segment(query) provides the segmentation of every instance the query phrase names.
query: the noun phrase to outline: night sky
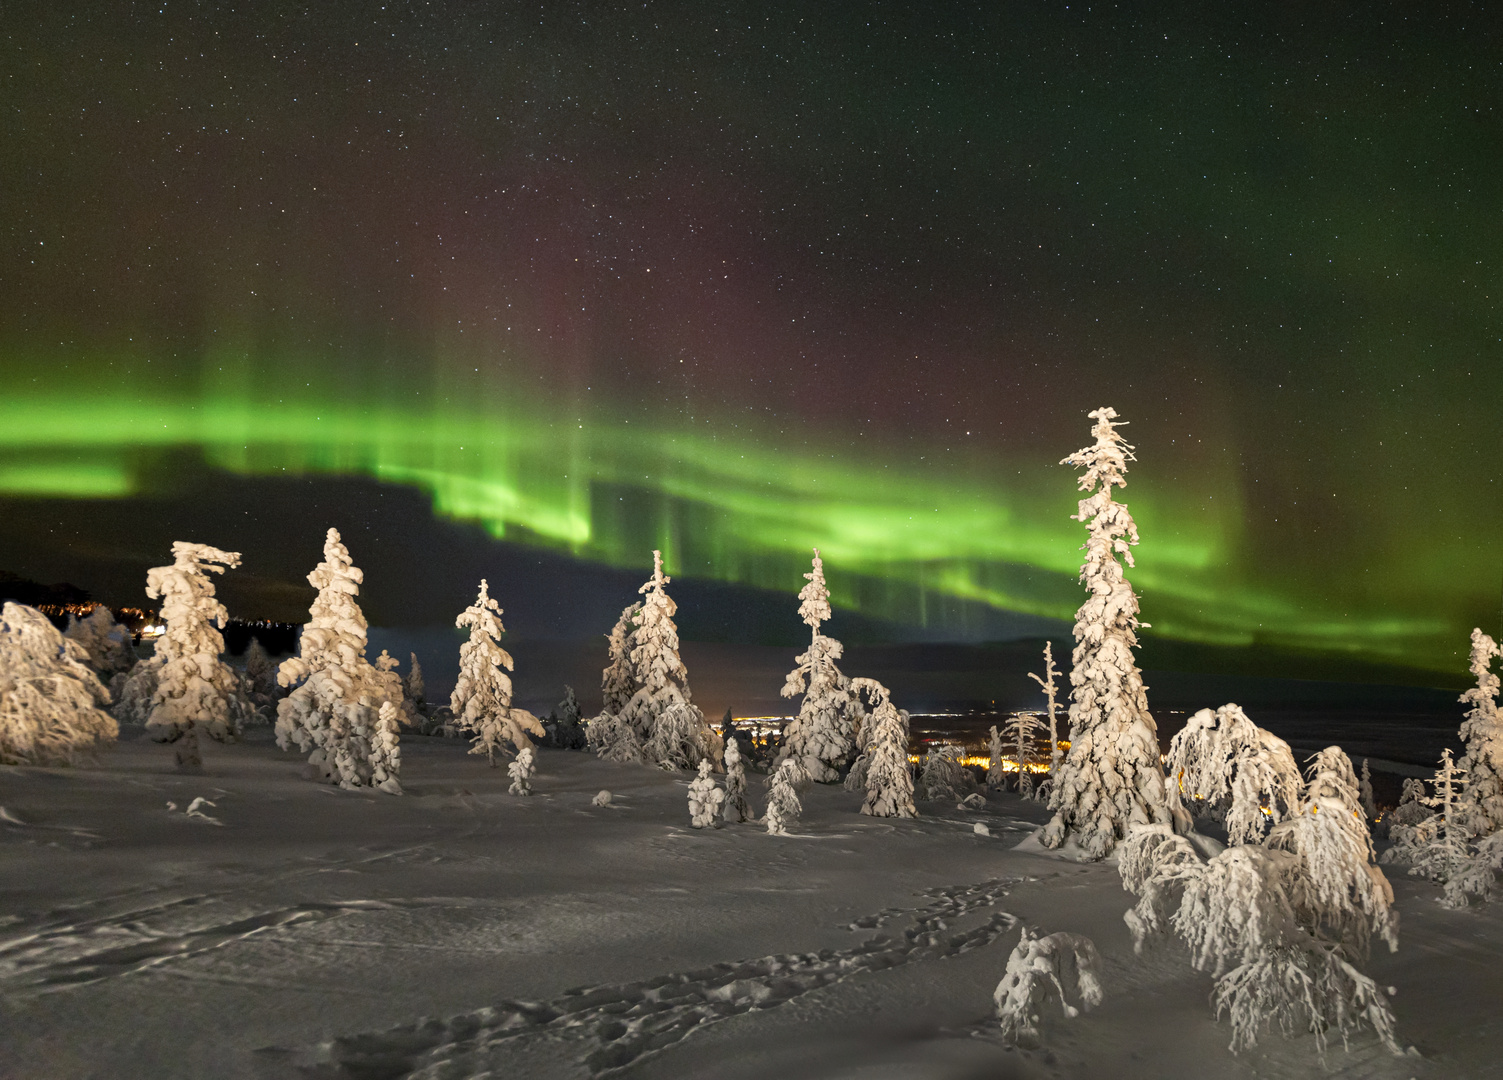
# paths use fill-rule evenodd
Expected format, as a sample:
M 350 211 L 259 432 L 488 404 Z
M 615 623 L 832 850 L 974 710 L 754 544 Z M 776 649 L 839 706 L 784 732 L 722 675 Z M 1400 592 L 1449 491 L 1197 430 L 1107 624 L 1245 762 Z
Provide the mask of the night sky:
M 1503 41 L 1484 8 L 1450 5 L 348 4 L 13 4 L 0 31 L 0 570 L 81 584 L 112 603 L 141 603 L 140 583 L 177 537 L 244 552 L 232 613 L 300 619 L 324 528 L 338 526 L 372 579 L 373 623 L 437 625 L 485 574 L 515 585 L 506 621 L 542 626 L 541 608 L 590 613 L 570 633 L 629 602 L 660 546 L 676 579 L 716 602 L 733 638 L 736 600 L 786 593 L 790 627 L 810 547 L 821 547 L 835 600 L 850 614 L 930 640 L 982 640 L 1069 617 L 1080 600 L 1074 472 L 1058 460 L 1089 441 L 1089 409 L 1114 405 L 1138 451 L 1124 494 L 1144 537 L 1132 578 L 1153 636 L 1217 646 L 1257 646 L 1462 675 L 1471 626 L 1497 631 L 1503 592 L 1503 500 L 1499 491 L 1503 262 Z

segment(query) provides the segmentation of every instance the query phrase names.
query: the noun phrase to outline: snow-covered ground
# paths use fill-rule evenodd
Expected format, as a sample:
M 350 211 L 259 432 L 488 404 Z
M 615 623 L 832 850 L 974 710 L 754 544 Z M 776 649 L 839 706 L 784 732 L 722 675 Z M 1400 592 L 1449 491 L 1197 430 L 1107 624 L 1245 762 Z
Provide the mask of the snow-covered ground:
M 1439 890 L 1391 871 L 1402 916 L 1399 953 L 1375 952 L 1368 971 L 1394 987 L 1400 1038 L 1420 1055 L 1395 1059 L 1370 1038 L 1331 1047 L 1323 1070 L 1311 1039 L 1270 1035 L 1253 1051 L 1234 1058 L 1206 1000 L 1210 984 L 1176 948 L 1136 958 L 1121 914 L 1132 904 L 1112 865 L 1082 865 L 1015 848 L 1047 814 L 1011 795 L 994 796 L 984 811 L 922 803 L 913 822 L 861 818 L 860 796 L 824 786 L 809 792 L 794 836 L 773 837 L 751 824 L 701 831 L 689 828 L 686 774 L 602 762 L 584 754 L 540 749 L 532 798 L 508 796 L 506 770 L 490 768 L 458 741 L 405 737 L 401 796 L 337 789 L 301 779 L 302 758 L 277 751 L 264 728 L 241 746 L 204 745 L 205 775 L 178 775 L 170 751 L 130 730 L 96 768 L 0 770 L 0 1078 L 473 1077 L 863 1077 L 1494 1077 L 1503 1058 L 1503 905 L 1453 912 L 1434 902 Z M 1105 1004 L 1073 1021 L 1050 1014 L 1040 1049 L 1011 1049 L 997 1040 L 990 1002 L 1020 923 L 1092 937 L 1104 959 Z M 184 811 L 197 796 L 214 802 L 191 818 Z M 751 777 L 753 800 L 762 809 L 764 777 Z M 611 806 L 591 805 L 602 788 L 614 793 Z

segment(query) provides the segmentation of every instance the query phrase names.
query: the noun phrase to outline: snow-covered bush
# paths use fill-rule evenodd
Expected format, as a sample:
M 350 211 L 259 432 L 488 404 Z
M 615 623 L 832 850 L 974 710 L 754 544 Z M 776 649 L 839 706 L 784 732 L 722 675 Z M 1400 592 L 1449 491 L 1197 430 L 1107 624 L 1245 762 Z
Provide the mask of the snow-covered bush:
M 1391 1010 L 1378 986 L 1357 968 L 1375 934 L 1397 948 L 1397 923 L 1391 888 L 1372 858 L 1371 840 L 1362 819 L 1357 783 L 1346 755 L 1336 746 L 1316 755 L 1292 816 L 1278 823 L 1261 843 L 1250 833 L 1203 864 L 1189 843 L 1164 823 L 1136 827 L 1119 850 L 1119 867 L 1125 887 L 1140 897 L 1125 917 L 1138 948 L 1170 925 L 1190 949 L 1192 966 L 1213 975 L 1216 1013 L 1230 1016 L 1233 1052 L 1255 1045 L 1260 1031 L 1275 1024 L 1287 1036 L 1300 1029 L 1312 1031 L 1323 1054 L 1327 1032 L 1335 1029 L 1345 1041 L 1352 1032 L 1369 1026 L 1388 1049 L 1399 1053 Z M 1245 758 L 1253 759 L 1258 751 L 1245 740 Z
M 1038 1038 L 1042 1009 L 1052 989 L 1065 1016 L 1071 1018 L 1100 1004 L 1103 998 L 1099 967 L 1100 958 L 1093 941 L 1081 935 L 1059 932 L 1040 937 L 1028 925 L 1021 925 L 1020 941 L 1008 958 L 1004 976 L 994 991 L 994 1004 L 1004 1038 L 1012 1042 L 1027 1042 Z M 1072 995 L 1080 1001 L 1079 1007 L 1071 1004 Z
M 780 694 L 788 699 L 803 694 L 799 714 L 790 722 L 784 734 L 784 754 L 799 757 L 804 772 L 817 782 L 833 782 L 839 779 L 838 769 L 852 758 L 855 732 L 863 715 L 858 696 L 851 692 L 849 680 L 835 663 L 843 654 L 843 644 L 819 633 L 820 624 L 832 617 L 819 549 L 814 549 L 812 572 L 804 574 L 807 582 L 798 595 L 800 619 L 811 628 L 811 645 L 796 658 L 796 666 L 788 675 Z
M 1386 816 L 1385 821 L 1390 830 L 1390 835 L 1401 826 L 1413 826 L 1432 816 L 1432 812 L 1426 805 L 1427 793 L 1423 781 L 1416 778 L 1406 778 L 1403 782 L 1399 805 Z
M 639 688 L 631 660 L 635 622 L 642 606 L 639 600 L 626 607 L 611 632 L 607 635 L 609 663 L 602 673 L 602 712 L 619 715 Z
M 381 706 L 388 702 L 399 710 L 402 697 L 401 679 L 393 672 L 379 670 L 366 660 L 367 622 L 356 600 L 363 577 L 335 529 L 327 531 L 323 550 L 324 558 L 307 577 L 318 591 L 299 641 L 298 654 L 281 663 L 278 670 L 278 685 L 294 688 L 278 703 L 276 729 L 277 746 L 286 751 L 294 743 L 309 756 L 309 768 L 322 779 L 348 789 L 376 784 L 373 757 Z
M 923 799 L 957 803 L 969 793 L 971 778 L 963 763 L 964 749 L 955 743 L 944 743 L 930 749 L 925 755 L 921 764 L 920 787 Z
M 661 768 L 673 770 L 694 768 L 699 764 L 709 763 L 713 766 L 721 752 L 720 739 L 712 730 L 698 707 L 681 702 L 675 702 L 667 707 L 658 718 L 644 750 L 644 757 Z
M 747 787 L 744 765 L 736 738 L 731 738 L 725 741 L 724 760 L 726 770 L 725 789 L 725 816 L 729 818 L 733 815 L 736 822 L 754 821 L 755 817 L 746 795 Z
M 110 610 L 101 604 L 81 620 L 70 614 L 64 636 L 82 646 L 87 654 L 87 663 L 106 685 L 115 674 L 128 671 L 138 662 L 131 643 L 131 633 L 128 628 L 116 623 Z
M 1050 751 L 1050 779 L 1058 775 L 1061 762 L 1061 753 L 1058 736 L 1057 715 L 1057 682 L 1059 673 L 1054 663 L 1052 655 L 1052 642 L 1046 641 L 1044 652 L 1045 666 L 1045 676 L 1029 673 L 1029 677 L 1038 683 L 1045 693 L 1047 705 Z
M 1240 844 L 1261 838 L 1268 827 L 1288 818 L 1297 810 L 1302 786 L 1301 775 L 1288 744 L 1253 724 L 1240 707 L 1229 703 L 1214 711 L 1204 708 L 1193 715 L 1171 741 L 1166 762 L 1170 807 L 1178 807 L 1188 800 L 1196 816 L 1213 817 L 1225 825 L 1230 844 Z
M 612 793 L 606 790 L 601 790 L 591 799 L 591 805 L 597 807 L 602 807 L 611 806 L 613 799 Z
M 198 738 L 200 731 L 221 742 L 236 739 L 243 721 L 255 713 L 237 674 L 219 658 L 225 643 L 216 625 L 228 622 L 227 610 L 216 600 L 213 580 L 207 575 L 240 566 L 240 555 L 204 545 L 178 541 L 172 545 L 173 564 L 148 570 L 146 595 L 162 601 L 160 613 L 165 629 L 156 644 L 157 684 L 144 725 L 157 741 L 174 743 L 178 768 L 197 769 L 202 767 Z
M 493 768 L 496 764 L 496 754 L 510 744 L 518 753 L 532 748 L 529 732 L 542 738 L 546 733 L 540 722 L 528 711 L 511 706 L 512 684 L 507 672 L 513 669 L 513 659 L 499 644 L 504 628 L 500 619 L 502 611 L 495 599 L 490 597 L 486 580 L 482 579 L 476 601 L 456 618 L 456 627 L 470 630 L 470 637 L 460 648 L 460 674 L 451 695 L 450 706 L 460 727 L 473 734 L 471 754 L 484 754 Z
M 796 790 L 802 780 L 800 767 L 795 759 L 787 758 L 774 772 L 769 785 L 769 797 L 765 820 L 767 833 L 786 836 L 789 826 L 797 823 L 801 815 L 802 805 Z
M 869 717 L 864 726 L 869 728 L 868 749 L 862 754 L 866 796 L 860 812 L 872 816 L 908 818 L 918 816 L 914 804 L 914 790 L 908 755 L 909 731 L 907 717 L 892 704 L 888 689 L 874 679 L 859 678 L 851 680 L 852 691 L 865 695 L 871 707 Z
M 1465 753 L 1459 764 L 1471 779 L 1457 810 L 1473 837 L 1483 838 L 1503 829 L 1503 715 L 1498 706 L 1500 679 L 1492 670 L 1492 662 L 1502 654 L 1495 640 L 1478 629 L 1472 631 L 1469 667 L 1477 682 L 1460 697 L 1461 702 L 1471 706 L 1460 728 L 1460 735 L 1465 744 Z
M 581 712 L 572 686 L 566 685 L 564 698 L 555 708 L 549 719 L 544 725 L 549 731 L 549 738 L 545 744 L 558 749 L 577 750 L 584 749 L 587 744 L 586 732 L 581 723 Z
M 697 778 L 689 784 L 688 797 L 691 825 L 695 828 L 718 827 L 721 819 L 721 812 L 727 796 L 716 784 L 711 774 L 711 762 L 703 759 L 699 764 Z
M 1503 863 L 1503 830 L 1474 844 L 1468 825 L 1477 818 L 1462 808 L 1469 777 L 1445 749 L 1433 782 L 1436 794 L 1415 799 L 1412 804 L 1431 807 L 1434 811 L 1412 823 L 1396 824 L 1391 829 L 1392 843 L 1381 859 L 1386 863 L 1408 863 L 1411 876 L 1424 876 L 1445 886 L 1440 902 L 1452 908 L 1465 907 L 1473 898 L 1484 904 L 1491 899 L 1496 872 Z
M 535 773 L 535 751 L 530 745 L 519 749 L 516 757 L 508 766 L 508 772 L 511 782 L 508 790 L 511 795 L 526 796 L 531 795 L 531 780 Z
M 68 765 L 112 742 L 119 735 L 116 721 L 100 707 L 109 701 L 108 692 L 88 663 L 88 655 L 81 645 L 64 637 L 40 611 L 14 602 L 6 602 L 0 612 L 0 764 L 45 766 Z
M 1032 793 L 1033 781 L 1029 766 L 1036 764 L 1038 759 L 1035 750 L 1036 740 L 1044 725 L 1037 713 L 1022 711 L 1012 713 L 1005 725 L 1006 736 L 1012 747 L 1018 769 L 1017 789 L 1020 795 L 1028 798 Z
M 589 721 L 586 730 L 587 748 L 603 759 L 618 762 L 640 762 L 644 760 L 644 750 L 632 725 L 614 713 L 604 712 Z
M 1055 775 L 1050 804 L 1056 815 L 1040 835 L 1043 844 L 1056 849 L 1073 837 L 1086 858 L 1105 858 L 1134 825 L 1170 822 L 1155 726 L 1148 709 L 1145 689 L 1131 650 L 1136 646 L 1139 604 L 1117 558 L 1133 566 L 1131 547 L 1139 542 L 1137 528 L 1126 506 L 1113 500 L 1112 487 L 1125 487 L 1125 470 L 1133 448 L 1117 433 L 1116 411 L 1106 406 L 1090 412 L 1096 442 L 1061 462 L 1086 467 L 1078 488 L 1092 494 L 1079 501 L 1076 519 L 1088 524 L 1087 556 L 1080 575 L 1091 595 L 1077 612 L 1071 677 L 1070 748 Z
M 111 710 L 115 718 L 122 723 L 139 726 L 144 725 L 151 712 L 152 700 L 156 692 L 159 672 L 165 660 L 160 654 L 139 660 L 124 676 L 117 676 L 111 683 L 111 693 L 115 703 Z

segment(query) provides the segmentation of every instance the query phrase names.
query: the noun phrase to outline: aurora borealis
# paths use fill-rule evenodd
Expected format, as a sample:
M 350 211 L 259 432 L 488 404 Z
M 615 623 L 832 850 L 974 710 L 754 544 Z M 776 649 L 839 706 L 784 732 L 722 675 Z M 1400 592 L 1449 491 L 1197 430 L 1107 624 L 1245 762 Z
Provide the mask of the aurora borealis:
M 221 475 L 367 477 L 429 493 L 435 513 L 598 564 L 645 567 L 661 545 L 670 572 L 795 593 L 811 547 L 822 549 L 837 603 L 872 616 L 966 634 L 963 602 L 1065 619 L 1079 602 L 1074 476 L 1057 461 L 1088 441 L 1088 409 L 1113 404 L 1138 450 L 1125 495 L 1144 536 L 1132 576 L 1153 634 L 1229 645 L 1261 643 L 1441 672 L 1461 670 L 1471 625 L 1497 630 L 1503 574 L 1496 429 L 1503 385 L 1498 35 L 1463 8 L 1374 9 L 1357 16 L 1234 5 L 1135 12 L 1059 5 L 876 5 L 858 14 L 809 6 L 336 4 L 234 12 L 207 5 L 41 7 L 7 21 L 0 171 L 0 515 L 17 500 L 189 498 L 170 473 L 185 452 Z M 267 531 L 194 538 L 254 554 L 283 536 Z

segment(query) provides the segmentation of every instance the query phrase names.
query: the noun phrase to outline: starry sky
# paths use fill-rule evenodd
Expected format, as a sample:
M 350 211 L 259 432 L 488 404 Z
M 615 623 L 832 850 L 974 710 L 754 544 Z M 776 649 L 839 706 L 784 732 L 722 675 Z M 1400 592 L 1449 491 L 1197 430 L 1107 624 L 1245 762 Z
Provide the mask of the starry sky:
M 373 622 L 441 624 L 478 569 L 528 588 L 505 607 L 619 611 L 661 547 L 675 577 L 725 606 L 797 589 L 816 545 L 843 611 L 927 640 L 970 641 L 1062 625 L 1080 601 L 1074 473 L 1058 461 L 1088 441 L 1089 409 L 1114 405 L 1138 451 L 1124 494 L 1144 537 L 1133 574 L 1151 637 L 1367 661 L 1433 674 L 1464 672 L 1469 628 L 1499 629 L 1503 568 L 1498 424 L 1502 390 L 1503 43 L 1493 21 L 1469 5 L 1035 4 L 16 4 L 1 29 L 0 192 L 0 569 L 86 585 L 107 600 L 166 556 L 167 528 L 246 555 L 236 614 L 298 619 L 325 526 L 344 527 L 357 563 L 414 584 L 371 611 Z

